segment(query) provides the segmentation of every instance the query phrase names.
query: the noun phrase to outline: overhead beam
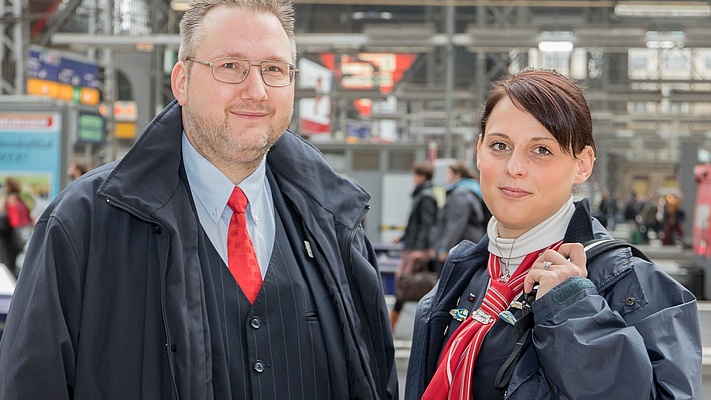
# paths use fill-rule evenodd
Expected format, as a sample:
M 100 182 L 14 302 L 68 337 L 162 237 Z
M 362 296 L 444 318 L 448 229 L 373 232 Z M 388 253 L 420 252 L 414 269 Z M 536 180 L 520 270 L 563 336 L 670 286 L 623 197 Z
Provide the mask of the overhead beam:
M 377 5 L 400 6 L 476 6 L 499 7 L 528 7 L 551 8 L 578 8 L 582 7 L 597 8 L 613 8 L 618 1 L 560 0 L 293 0 L 293 4 L 314 4 L 347 5 Z
M 296 42 L 301 52 L 325 52 L 335 50 L 415 52 L 423 53 L 430 52 L 435 48 L 447 45 L 449 38 L 443 33 L 423 34 L 404 29 L 400 30 L 394 28 L 390 30 L 372 30 L 361 33 L 304 33 L 296 34 Z M 473 52 L 488 52 L 507 51 L 512 49 L 535 48 L 541 40 L 545 40 L 545 34 L 539 27 L 511 28 L 469 26 L 466 33 L 454 33 L 451 38 L 453 46 L 465 47 Z M 51 35 L 52 45 L 67 46 L 80 50 L 92 47 L 134 48 L 138 45 L 150 44 L 171 46 L 177 48 L 181 42 L 178 34 L 159 34 L 139 36 L 123 35 L 101 35 L 81 33 L 55 33 Z M 644 48 L 646 41 L 646 29 L 638 27 L 631 28 L 615 27 L 581 27 L 573 31 L 570 38 L 577 48 L 598 48 L 610 51 L 626 51 L 630 48 Z M 708 47 L 711 42 L 711 32 L 705 34 L 702 29 L 690 28 L 690 34 L 684 44 L 685 48 Z
M 84 33 L 54 33 L 51 37 L 51 44 L 57 46 L 67 46 L 79 49 L 85 49 L 89 47 L 97 47 L 101 48 L 105 47 L 118 48 L 122 47 L 133 48 L 140 44 L 144 44 L 165 45 L 178 47 L 180 43 L 180 37 L 176 34 L 159 34 L 135 36 L 131 35 L 90 34 Z

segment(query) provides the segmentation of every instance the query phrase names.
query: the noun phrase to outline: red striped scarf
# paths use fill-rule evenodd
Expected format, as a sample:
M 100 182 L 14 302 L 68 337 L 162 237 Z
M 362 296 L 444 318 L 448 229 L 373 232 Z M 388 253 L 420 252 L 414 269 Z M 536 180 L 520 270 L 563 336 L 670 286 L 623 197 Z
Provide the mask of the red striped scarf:
M 541 253 L 549 248 L 558 249 L 562 240 L 550 246 L 527 255 L 512 275 L 505 283 L 498 278 L 491 278 L 501 276 L 501 258 L 490 253 L 487 268 L 490 278 L 490 285 L 485 295 L 480 309 L 476 311 L 459 326 L 452 336 L 442 352 L 438 367 L 421 400 L 468 400 L 472 398 L 472 379 L 475 362 L 485 336 L 497 320 L 500 313 L 507 310 L 516 295 L 521 292 L 526 275 L 531 266 Z

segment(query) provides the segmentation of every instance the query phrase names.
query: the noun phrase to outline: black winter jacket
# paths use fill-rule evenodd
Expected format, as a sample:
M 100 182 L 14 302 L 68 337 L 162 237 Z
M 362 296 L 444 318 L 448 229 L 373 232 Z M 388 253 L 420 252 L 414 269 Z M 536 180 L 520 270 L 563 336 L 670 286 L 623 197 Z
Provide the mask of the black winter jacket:
M 436 239 L 436 226 L 438 207 L 431 181 L 425 181 L 413 189 L 412 198 L 412 204 L 405 231 L 400 240 L 405 250 L 425 250 L 434 248 Z
M 210 325 L 207 320 L 205 296 L 197 249 L 200 228 L 191 207 L 190 191 L 181 181 L 181 109 L 174 101 L 152 122 L 124 159 L 90 172 L 61 193 L 45 211 L 36 226 L 13 299 L 0 346 L 0 400 L 37 399 L 213 399 L 211 362 Z M 288 130 L 268 153 L 267 164 L 284 196 L 295 206 L 305 232 L 312 240 L 313 252 L 340 321 L 324 329 L 340 330 L 344 338 L 350 399 L 397 399 L 397 379 L 392 338 L 381 281 L 374 253 L 361 225 L 370 197 L 363 189 L 334 173 L 318 150 Z
M 506 392 L 501 392 L 501 399 L 611 399 L 639 400 L 658 399 L 700 399 L 702 345 L 696 300 L 690 292 L 652 263 L 633 256 L 629 247 L 605 252 L 587 265 L 588 277 L 569 278 L 534 302 L 532 306 L 535 322 L 532 335 L 528 336 L 529 344 L 515 368 Z M 419 400 L 436 369 L 445 338 L 443 334 L 452 321 L 449 311 L 457 306 L 457 300 L 479 268 L 486 268 L 488 257 L 488 235 L 477 244 L 465 241 L 453 249 L 447 259 L 437 286 L 418 303 L 408 369 L 405 400 Z M 563 241 L 584 243 L 595 238 L 610 238 L 609 233 L 591 216 L 588 200 L 578 202 Z M 482 281 L 484 291 L 488 282 Z

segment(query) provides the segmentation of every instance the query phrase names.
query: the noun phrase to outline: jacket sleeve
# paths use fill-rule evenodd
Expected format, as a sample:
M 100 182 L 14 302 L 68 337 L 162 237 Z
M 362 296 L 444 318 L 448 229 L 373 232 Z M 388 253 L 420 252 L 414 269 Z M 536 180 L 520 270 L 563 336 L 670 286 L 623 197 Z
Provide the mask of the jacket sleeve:
M 533 342 L 544 373 L 559 394 L 572 399 L 599 399 L 601 394 L 610 399 L 701 399 L 701 340 L 697 306 L 693 295 L 672 279 L 654 266 L 645 262 L 639 265 L 616 285 L 615 291 L 625 291 L 622 309 L 613 310 L 607 300 L 588 279 L 580 277 L 568 279 L 532 304 L 536 323 L 533 333 Z
M 59 399 L 70 399 L 75 374 L 75 349 L 77 344 L 80 321 L 82 290 L 77 254 L 63 227 L 57 220 L 51 218 L 37 224 L 23 266 L 22 272 L 16 287 L 0 344 L 0 400 Z
M 424 296 L 418 303 L 415 316 L 414 323 L 413 335 L 411 343 L 410 356 L 408 362 L 407 374 L 404 400 L 419 400 L 424 392 L 427 383 L 426 370 L 426 359 L 425 354 L 428 353 L 427 346 L 429 342 L 426 320 L 426 316 L 430 308 L 435 291 L 433 290 Z

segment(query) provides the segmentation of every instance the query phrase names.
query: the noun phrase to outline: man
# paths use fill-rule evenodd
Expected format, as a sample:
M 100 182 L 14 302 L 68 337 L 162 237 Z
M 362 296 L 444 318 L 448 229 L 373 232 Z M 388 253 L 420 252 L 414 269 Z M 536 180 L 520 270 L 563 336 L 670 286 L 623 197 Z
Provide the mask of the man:
M 0 399 L 393 399 L 398 397 L 392 336 L 374 252 L 361 226 L 370 196 L 358 186 L 332 172 L 320 153 L 292 132 L 284 132 L 292 116 L 296 51 L 293 30 L 293 8 L 287 0 L 198 0 L 181 20 L 181 48 L 170 79 L 176 100 L 157 116 L 122 161 L 93 170 L 55 200 L 38 222 L 0 345 Z M 235 203 L 249 202 L 244 215 Z M 235 193 L 245 193 L 241 200 L 235 200 Z M 241 262 L 256 258 L 250 267 Z
M 80 177 L 88 172 L 91 168 L 87 164 L 78 160 L 72 160 L 68 166 L 66 172 L 68 176 L 72 181 L 76 180 Z

